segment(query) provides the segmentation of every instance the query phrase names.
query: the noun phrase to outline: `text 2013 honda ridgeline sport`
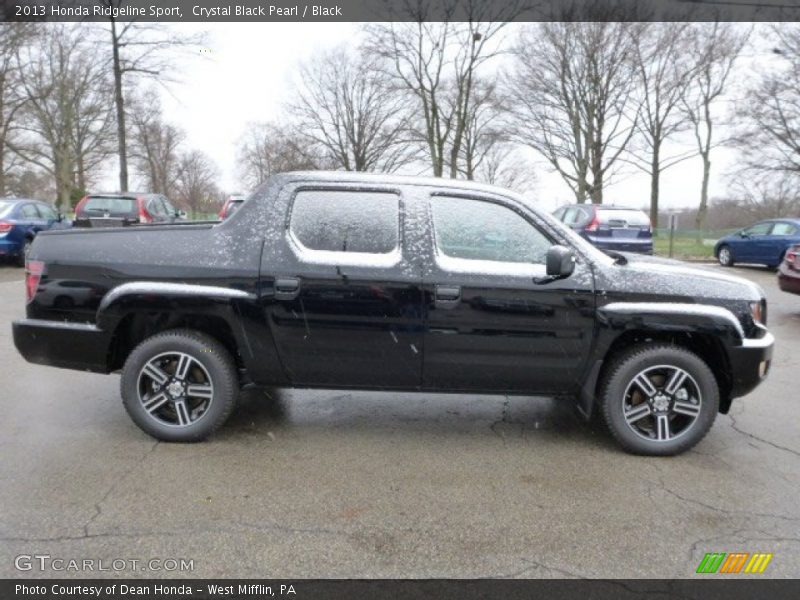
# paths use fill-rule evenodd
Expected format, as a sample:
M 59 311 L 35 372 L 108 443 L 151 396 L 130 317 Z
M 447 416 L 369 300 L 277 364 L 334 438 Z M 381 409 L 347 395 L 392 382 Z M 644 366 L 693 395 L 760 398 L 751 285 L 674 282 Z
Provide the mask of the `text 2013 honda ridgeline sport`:
M 29 362 L 104 373 L 121 372 L 122 402 L 136 424 L 152 436 L 166 441 L 198 441 L 222 425 L 234 408 L 240 388 L 246 385 L 572 396 L 584 417 L 601 410 L 613 436 L 629 451 L 657 455 L 676 454 L 693 446 L 708 432 L 718 412 L 727 413 L 733 399 L 749 393 L 768 373 L 775 339 L 766 329 L 766 302 L 761 288 L 738 278 L 651 259 L 605 255 L 547 215 L 531 207 L 509 191 L 455 181 L 314 172 L 278 175 L 250 196 L 232 217 L 218 224 L 209 223 L 52 232 L 37 236 L 27 263 L 27 318 L 12 324 L 16 347 Z M 70 300 L 53 303 L 54 289 Z

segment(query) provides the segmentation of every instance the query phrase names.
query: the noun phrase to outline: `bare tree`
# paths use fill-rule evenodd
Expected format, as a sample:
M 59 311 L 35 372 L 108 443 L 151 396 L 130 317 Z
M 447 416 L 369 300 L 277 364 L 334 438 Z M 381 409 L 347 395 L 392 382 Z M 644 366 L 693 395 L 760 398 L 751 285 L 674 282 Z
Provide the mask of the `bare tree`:
M 151 90 L 132 101 L 131 121 L 132 131 L 131 156 L 144 186 L 149 191 L 163 194 L 171 198 L 175 196 L 175 181 L 180 159 L 180 147 L 185 139 L 185 133 L 178 127 L 163 120 L 159 99 L 155 91 Z
M 158 23 L 148 23 L 132 21 L 119 22 L 113 17 L 109 17 L 110 51 L 108 66 L 113 75 L 119 161 L 119 174 L 120 190 L 128 191 L 128 157 L 126 115 L 125 84 L 137 79 L 149 79 L 163 85 L 172 80 L 176 71 L 175 51 L 192 49 L 205 43 L 206 35 L 201 33 L 188 35 Z M 119 8 L 125 4 L 125 0 L 96 0 L 99 4 L 111 8 Z
M 744 176 L 736 177 L 731 185 L 730 194 L 750 220 L 757 220 L 782 217 L 800 214 L 800 188 L 798 188 L 796 174 L 792 172 L 775 173 L 771 172 L 762 172 L 755 175 L 748 173 Z
M 23 134 L 19 142 L 14 144 L 14 150 L 27 161 L 45 170 L 54 177 L 58 206 L 69 206 L 72 190 L 79 185 L 86 186 L 90 173 L 108 153 L 108 113 L 112 96 L 106 71 L 98 64 L 92 46 L 86 43 L 82 28 L 59 24 L 48 26 L 41 34 L 39 49 L 28 47 L 19 53 L 18 60 L 24 67 L 21 83 L 25 98 L 24 121 L 20 128 Z
M 448 0 L 434 3 L 430 0 L 402 2 L 400 11 L 405 22 L 374 24 L 367 28 L 368 40 L 366 46 L 368 52 L 382 58 L 395 79 L 397 87 L 416 99 L 421 117 L 417 135 L 427 152 L 433 175 L 439 177 L 448 172 L 451 178 L 457 177 L 464 138 L 473 99 L 474 85 L 483 66 L 499 54 L 501 33 L 505 27 L 521 10 L 522 2 L 482 2 L 478 0 Z M 434 10 L 438 21 L 426 21 Z M 452 20 L 457 13 L 461 21 Z
M 578 202 L 602 203 L 604 186 L 613 174 L 618 161 L 633 135 L 636 121 L 635 74 L 633 67 L 635 24 L 615 22 L 569 23 L 552 22 L 526 27 L 515 46 L 512 69 L 505 82 L 505 97 L 513 108 L 514 138 L 541 154 L 572 190 Z
M 334 162 L 337 167 L 349 171 L 377 171 L 392 172 L 413 160 L 414 154 L 408 145 L 408 109 L 406 100 L 391 87 L 389 78 L 384 71 L 376 69 L 370 58 L 343 45 L 333 50 L 317 54 L 299 68 L 298 83 L 295 88 L 292 100 L 287 107 L 298 123 L 297 131 L 313 144 L 318 145 Z
M 699 237 L 705 227 L 708 208 L 708 193 L 711 165 L 710 155 L 712 150 L 717 143 L 714 137 L 714 127 L 719 118 L 716 107 L 725 92 L 735 63 L 749 36 L 749 31 L 743 31 L 737 24 L 725 23 L 697 23 L 692 25 L 692 33 L 689 45 L 689 51 L 696 59 L 691 85 L 684 90 L 682 97 L 682 108 L 691 124 L 697 146 L 698 153 L 702 159 L 703 171 L 699 205 L 695 223 Z
M 175 184 L 177 193 L 176 198 L 179 203 L 190 210 L 193 217 L 202 212 L 211 212 L 215 210 L 217 201 L 220 196 L 220 192 L 216 184 L 219 173 L 217 168 L 209 157 L 200 151 L 194 150 L 183 154 L 180 158 L 177 171 Z
M 743 104 L 737 115 L 743 121 L 743 127 L 737 138 L 738 144 L 744 155 L 744 161 L 748 168 L 757 172 L 790 173 L 800 176 L 800 25 L 783 23 L 771 26 L 768 40 L 773 47 L 773 53 L 781 58 L 776 69 L 765 72 L 748 91 Z
M 303 137 L 300 133 L 287 127 L 269 123 L 250 123 L 238 144 L 238 154 L 239 174 L 245 186 L 252 189 L 264 183 L 273 174 L 290 171 L 315 169 L 332 167 L 331 162 L 316 154 L 299 141 Z
M 22 65 L 18 62 L 18 56 L 22 48 L 30 42 L 35 33 L 33 26 L 27 23 L 0 23 L 0 197 L 5 196 L 9 190 L 8 179 L 14 166 L 15 154 L 11 151 L 15 136 L 18 132 L 19 121 L 25 100 L 24 92 L 21 82 Z
M 666 169 L 697 154 L 694 150 L 674 152 L 665 157 L 663 147 L 665 142 L 688 128 L 689 122 L 685 111 L 681 111 L 681 101 L 692 82 L 694 63 L 688 47 L 690 28 L 689 23 L 643 23 L 635 40 L 633 57 L 641 96 L 641 107 L 637 124 L 638 135 L 630 146 L 630 162 L 650 176 L 650 219 L 654 228 L 658 226 L 660 183 L 661 173 Z

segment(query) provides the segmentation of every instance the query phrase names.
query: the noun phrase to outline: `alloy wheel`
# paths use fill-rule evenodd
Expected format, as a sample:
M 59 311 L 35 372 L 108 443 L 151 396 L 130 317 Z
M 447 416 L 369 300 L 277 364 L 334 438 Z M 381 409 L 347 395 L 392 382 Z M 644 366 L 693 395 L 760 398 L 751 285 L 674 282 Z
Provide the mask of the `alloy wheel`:
M 177 352 L 166 352 L 158 355 L 146 362 L 139 373 L 137 383 L 139 400 L 146 413 L 153 419 L 165 425 L 176 427 L 186 427 L 198 421 L 208 410 L 214 398 L 214 386 L 207 369 L 195 358 L 187 353 Z
M 683 435 L 692 428 L 700 415 L 702 403 L 702 396 L 699 386 L 693 377 L 685 370 L 673 365 L 657 365 L 641 371 L 629 382 L 622 399 L 623 416 L 628 427 L 639 436 L 649 441 L 669 442 Z

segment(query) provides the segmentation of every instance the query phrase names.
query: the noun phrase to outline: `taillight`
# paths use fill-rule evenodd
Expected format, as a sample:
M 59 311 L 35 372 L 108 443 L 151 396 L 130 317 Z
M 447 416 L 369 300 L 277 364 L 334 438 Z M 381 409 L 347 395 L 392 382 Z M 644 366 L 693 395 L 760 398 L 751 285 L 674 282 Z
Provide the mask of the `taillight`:
M 229 204 L 229 200 L 226 200 L 223 205 L 218 214 L 218 215 L 220 219 L 224 219 L 225 217 L 226 210 Z
M 5 222 L 1 222 L 0 220 L 0 234 L 5 234 L 9 232 L 13 226 L 11 223 Z
M 800 266 L 800 262 L 798 260 L 798 256 L 800 256 L 800 246 L 795 245 L 788 249 L 785 255 L 785 259 L 786 263 L 791 265 Z
M 82 212 L 88 200 L 89 196 L 87 195 L 80 199 L 80 201 L 76 204 L 75 209 L 75 213 L 77 217 L 78 213 Z
M 600 226 L 598 215 L 596 210 L 593 210 L 593 216 L 592 221 L 585 227 L 585 231 L 592 232 L 596 232 Z
M 145 202 L 143 198 L 138 198 L 137 200 L 139 212 L 139 223 L 152 223 L 153 219 L 152 215 L 146 210 L 145 206 Z
M 44 270 L 45 262 L 30 260 L 26 262 L 26 268 L 25 272 L 26 276 L 26 299 L 27 303 L 32 302 L 36 294 Z

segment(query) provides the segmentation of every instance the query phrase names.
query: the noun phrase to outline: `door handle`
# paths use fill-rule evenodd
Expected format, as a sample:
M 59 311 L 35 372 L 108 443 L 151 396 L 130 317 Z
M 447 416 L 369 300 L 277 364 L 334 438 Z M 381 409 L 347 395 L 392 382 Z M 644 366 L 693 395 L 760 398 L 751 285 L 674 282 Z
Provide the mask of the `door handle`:
M 297 297 L 300 291 L 300 282 L 298 278 L 280 278 L 275 280 L 274 291 L 275 298 L 279 300 L 291 300 Z
M 461 288 L 458 286 L 450 286 L 436 285 L 434 295 L 435 305 L 442 307 L 452 307 L 459 303 L 461 299 Z

